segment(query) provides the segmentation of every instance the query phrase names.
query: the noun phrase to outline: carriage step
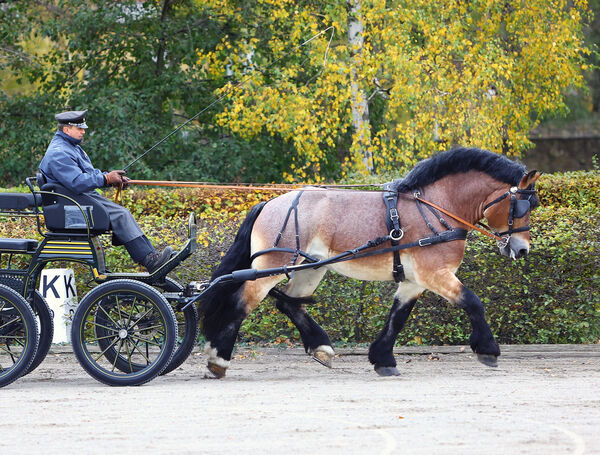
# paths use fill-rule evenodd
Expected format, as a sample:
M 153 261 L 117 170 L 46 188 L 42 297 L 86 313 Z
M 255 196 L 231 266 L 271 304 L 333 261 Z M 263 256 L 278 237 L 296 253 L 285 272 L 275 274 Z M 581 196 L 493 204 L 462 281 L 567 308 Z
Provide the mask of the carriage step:
M 32 253 L 36 250 L 38 245 L 38 241 L 34 239 L 20 239 L 0 238 L 0 253 L 15 253 L 13 252 L 28 253 L 26 252 Z

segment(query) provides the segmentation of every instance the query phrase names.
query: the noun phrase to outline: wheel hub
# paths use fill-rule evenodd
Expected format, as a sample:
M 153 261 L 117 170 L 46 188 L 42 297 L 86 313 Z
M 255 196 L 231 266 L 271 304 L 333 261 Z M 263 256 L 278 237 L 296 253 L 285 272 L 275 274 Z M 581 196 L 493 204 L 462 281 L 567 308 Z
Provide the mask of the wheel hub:
M 128 331 L 125 329 L 120 329 L 118 333 L 120 339 L 124 339 L 128 337 Z

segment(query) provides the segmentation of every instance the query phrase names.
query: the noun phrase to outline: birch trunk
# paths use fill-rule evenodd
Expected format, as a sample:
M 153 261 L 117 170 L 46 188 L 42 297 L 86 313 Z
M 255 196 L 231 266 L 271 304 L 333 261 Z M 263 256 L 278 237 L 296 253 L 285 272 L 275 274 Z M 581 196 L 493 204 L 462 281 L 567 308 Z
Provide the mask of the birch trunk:
M 370 150 L 370 132 L 369 109 L 366 93 L 359 85 L 359 73 L 358 69 L 362 64 L 364 41 L 364 25 L 361 13 L 361 0 L 347 0 L 348 18 L 348 37 L 351 55 L 350 74 L 351 99 L 352 115 L 352 122 L 354 133 L 354 142 L 352 147 L 359 150 L 362 155 L 362 161 L 365 168 L 369 173 L 373 173 L 373 163 L 372 154 Z

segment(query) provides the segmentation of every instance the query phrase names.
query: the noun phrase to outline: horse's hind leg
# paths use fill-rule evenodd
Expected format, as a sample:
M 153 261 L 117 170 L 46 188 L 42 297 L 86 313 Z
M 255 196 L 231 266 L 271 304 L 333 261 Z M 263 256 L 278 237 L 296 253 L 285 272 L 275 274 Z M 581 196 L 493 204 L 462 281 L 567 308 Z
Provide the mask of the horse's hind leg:
M 283 276 L 276 276 L 245 282 L 239 289 L 232 293 L 224 292 L 221 301 L 220 311 L 214 312 L 208 320 L 205 315 L 203 330 L 207 340 L 205 351 L 208 356 L 208 371 L 206 378 L 220 378 L 224 377 L 229 366 L 234 346 L 241 324 L 246 317 L 266 296 L 270 289 L 283 279 Z
M 382 376 L 396 376 L 400 374 L 396 367 L 397 364 L 393 354 L 393 347 L 400 331 L 404 326 L 417 299 L 423 291 L 423 288 L 408 282 L 402 282 L 399 286 L 394 298 L 394 302 L 386 320 L 384 327 L 376 339 L 371 345 L 369 349 L 369 360 L 374 366 L 375 371 Z
M 305 308 L 304 304 L 294 301 L 294 298 L 301 297 L 308 297 L 313 293 L 326 272 L 323 268 L 316 270 L 305 270 L 300 272 L 296 272 L 295 276 L 290 280 L 286 288 L 286 295 L 293 298 L 289 299 L 282 297 L 277 299 L 276 305 L 279 310 L 290 318 L 293 324 L 297 327 L 303 342 L 306 353 L 313 355 L 314 359 L 326 366 L 331 367 L 331 363 L 334 353 L 330 340 L 326 332 L 310 317 Z

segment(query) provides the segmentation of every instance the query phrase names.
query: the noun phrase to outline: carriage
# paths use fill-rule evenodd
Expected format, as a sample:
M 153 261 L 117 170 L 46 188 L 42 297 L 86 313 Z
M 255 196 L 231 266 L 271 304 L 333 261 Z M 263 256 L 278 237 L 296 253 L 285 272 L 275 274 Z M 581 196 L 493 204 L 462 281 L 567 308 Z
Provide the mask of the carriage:
M 137 385 L 148 381 L 160 374 L 166 374 L 182 364 L 195 346 L 198 333 L 198 313 L 194 304 L 182 309 L 186 289 L 166 275 L 196 250 L 196 220 L 193 212 L 188 219 L 188 242 L 167 263 L 152 273 L 114 273 L 106 270 L 104 252 L 99 236 L 109 232 L 109 218 L 103 207 L 87 196 L 73 193 L 60 185 L 44 184 L 37 187 L 38 176 L 25 179 L 31 193 L 0 193 L 0 215 L 35 217 L 42 240 L 28 239 L 0 239 L 0 257 L 5 256 L 4 268 L 0 269 L 0 360 L 0 387 L 34 370 L 44 360 L 52 343 L 54 328 L 51 310 L 36 286 L 42 271 L 47 265 L 57 261 L 82 263 L 90 269 L 97 286 L 81 299 L 72 321 L 72 345 L 79 362 L 94 378 L 111 385 Z M 29 258 L 26 267 L 14 267 L 13 260 L 14 255 L 24 255 Z
M 477 229 L 497 240 L 501 253 L 516 259 L 529 251 L 529 213 L 538 204 L 534 185 L 540 174 L 493 153 L 476 149 L 455 149 L 419 163 L 406 178 L 381 187 L 380 191 L 352 191 L 319 187 L 304 188 L 255 206 L 242 224 L 234 242 L 209 282 L 181 285 L 166 275 L 196 250 L 196 222 L 193 212 L 189 218 L 189 239 L 183 248 L 154 273 L 116 273 L 106 270 L 102 246 L 98 237 L 111 229 L 105 210 L 84 195 L 73 194 L 59 185 L 41 183 L 41 177 L 25 179 L 31 194 L 0 193 L 0 214 L 35 217 L 43 240 L 21 239 L 0 239 L 0 257 L 8 256 L 7 266 L 0 270 L 0 387 L 37 368 L 49 351 L 53 330 L 51 310 L 35 287 L 43 267 L 54 261 L 74 261 L 89 266 L 97 285 L 82 298 L 72 318 L 71 339 L 74 353 L 82 366 L 93 378 L 110 385 L 141 385 L 180 366 L 192 351 L 198 337 L 198 303 L 201 303 L 209 377 L 225 377 L 241 321 L 269 294 L 276 296 L 278 309 L 291 319 L 299 331 L 307 353 L 329 367 L 334 353 L 328 336 L 307 313 L 304 306 L 327 270 L 364 280 L 395 280 L 399 285 L 384 328 L 369 350 L 369 359 L 378 375 L 398 375 L 392 348 L 418 297 L 427 288 L 466 310 L 473 329 L 470 344 L 481 363 L 495 367 L 500 350 L 484 317 L 483 303 L 453 275 L 462 260 L 467 229 Z M 26 267 L 11 266 L 13 254 L 30 258 Z M 481 229 L 474 224 L 485 216 L 492 228 Z M 287 277 L 288 281 L 284 292 L 274 287 Z

